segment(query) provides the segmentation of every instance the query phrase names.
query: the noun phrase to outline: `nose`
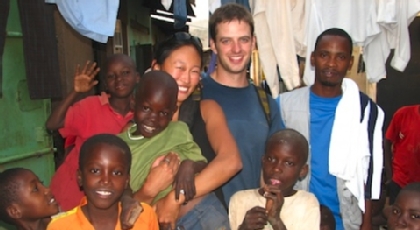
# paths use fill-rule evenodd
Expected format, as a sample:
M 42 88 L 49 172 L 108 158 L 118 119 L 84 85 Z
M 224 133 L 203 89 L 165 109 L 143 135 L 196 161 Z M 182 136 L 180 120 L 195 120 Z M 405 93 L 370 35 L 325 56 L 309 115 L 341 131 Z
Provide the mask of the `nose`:
M 336 66 L 337 63 L 336 58 L 337 57 L 330 57 L 328 60 L 328 65 L 331 66 Z
M 402 227 L 406 227 L 407 225 L 407 223 L 405 215 L 400 215 L 397 220 L 397 225 L 395 225 L 401 228 Z
M 109 182 L 109 173 L 107 172 L 103 172 L 101 175 L 101 183 L 104 184 L 108 184 Z
M 177 80 L 182 84 L 189 84 L 191 79 L 190 73 L 188 71 L 184 71 L 179 77 Z
M 234 42 L 232 42 L 232 49 L 234 53 L 239 53 L 241 50 L 241 46 L 240 42 L 236 41 Z
M 280 162 L 276 162 L 278 163 L 274 166 L 274 171 L 276 172 L 280 172 L 280 174 L 283 170 L 283 166 L 282 162 L 278 161 Z

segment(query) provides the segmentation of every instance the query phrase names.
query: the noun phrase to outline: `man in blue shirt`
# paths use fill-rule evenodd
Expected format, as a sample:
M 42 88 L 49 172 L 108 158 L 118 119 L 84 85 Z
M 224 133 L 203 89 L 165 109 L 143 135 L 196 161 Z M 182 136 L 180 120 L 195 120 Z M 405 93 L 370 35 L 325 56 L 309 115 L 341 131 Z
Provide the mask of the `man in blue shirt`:
M 209 20 L 210 40 L 211 49 L 217 56 L 217 66 L 215 71 L 208 76 L 202 79 L 202 95 L 203 99 L 212 99 L 218 102 L 222 108 L 227 119 L 228 125 L 237 143 L 243 164 L 243 169 L 225 185 L 222 188 L 225 201 L 228 205 L 231 196 L 235 193 L 240 190 L 254 189 L 260 187 L 261 160 L 264 153 L 265 143 L 269 136 L 273 133 L 281 129 L 281 122 L 278 106 L 272 98 L 268 97 L 267 98 L 270 109 L 270 119 L 266 118 L 264 109 L 260 102 L 257 90 L 254 86 L 250 84 L 247 78 L 247 68 L 250 61 L 252 51 L 255 47 L 254 26 L 252 16 L 249 11 L 239 4 L 226 4 L 216 10 Z
M 310 64 L 315 68 L 315 82 L 312 86 L 308 86 L 291 92 L 280 95 L 279 99 L 282 117 L 287 128 L 294 128 L 308 138 L 310 145 L 310 155 L 308 163 L 310 167 L 310 173 L 303 183 L 297 185 L 315 194 L 321 204 L 325 205 L 331 210 L 335 217 L 337 230 L 371 229 L 371 209 L 372 187 L 372 177 L 381 178 L 373 169 L 373 147 L 370 147 L 370 160 L 369 167 L 365 173 L 367 177 L 365 183 L 364 199 L 365 209 L 362 215 L 357 201 L 345 202 L 343 197 L 358 198 L 353 195 L 343 194 L 343 189 L 346 185 L 343 179 L 330 174 L 330 141 L 336 115 L 336 109 L 343 96 L 343 80 L 353 63 L 352 50 L 352 38 L 342 29 L 333 28 L 325 31 L 316 39 L 315 48 L 310 58 Z M 368 124 L 367 129 L 369 144 L 373 146 L 373 138 L 374 128 L 376 124 L 381 127 L 383 121 L 378 114 L 383 111 L 364 94 L 359 92 L 360 97 L 352 99 L 360 101 L 361 110 L 369 114 L 361 114 L 361 122 L 366 120 Z M 346 135 L 346 130 L 342 130 L 342 135 Z M 382 154 L 377 159 L 382 160 Z M 349 127 L 353 129 L 358 127 Z

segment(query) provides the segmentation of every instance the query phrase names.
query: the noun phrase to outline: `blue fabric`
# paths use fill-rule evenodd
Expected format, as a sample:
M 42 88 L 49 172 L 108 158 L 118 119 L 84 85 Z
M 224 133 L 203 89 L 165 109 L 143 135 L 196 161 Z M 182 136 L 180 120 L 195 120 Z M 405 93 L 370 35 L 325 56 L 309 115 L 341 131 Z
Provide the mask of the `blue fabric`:
M 260 104 L 256 90 L 252 84 L 242 88 L 234 88 L 218 84 L 210 76 L 202 79 L 203 88 L 202 91 L 202 99 L 214 99 L 222 108 L 227 120 L 231 132 L 235 139 L 241 155 L 243 165 L 243 169 L 227 183 L 222 188 L 226 203 L 228 204 L 231 196 L 236 192 L 240 190 L 254 189 L 260 186 L 261 163 L 265 148 L 265 143 L 269 135 L 281 129 L 281 121 L 278 106 L 271 97 L 268 98 L 270 106 L 272 123 L 270 128 L 267 123 L 262 105 Z
M 56 2 L 59 12 L 70 26 L 82 35 L 102 43 L 107 43 L 109 36 L 114 36 L 116 20 L 119 4 L 119 0 L 100 0 L 78 1 L 54 1 L 50 0 L 49 3 Z
M 210 193 L 198 204 L 194 206 L 195 207 L 178 220 L 176 229 L 195 230 L 210 230 L 223 229 L 230 230 L 228 215 L 224 207 L 214 193 Z
M 341 96 L 333 98 L 323 98 L 316 95 L 311 91 L 310 94 L 310 138 L 311 162 L 310 161 L 311 169 L 311 177 L 309 185 L 309 191 L 315 194 L 320 203 L 328 207 L 333 213 L 336 220 L 336 230 L 344 230 L 343 222 L 340 213 L 339 201 L 337 193 L 337 184 L 336 177 L 331 175 L 329 172 L 329 147 L 332 128 L 335 116 L 335 111 Z
M 187 20 L 187 4 L 186 0 L 173 0 L 173 6 L 174 24 L 174 28 L 177 29 L 181 29 L 185 27 Z

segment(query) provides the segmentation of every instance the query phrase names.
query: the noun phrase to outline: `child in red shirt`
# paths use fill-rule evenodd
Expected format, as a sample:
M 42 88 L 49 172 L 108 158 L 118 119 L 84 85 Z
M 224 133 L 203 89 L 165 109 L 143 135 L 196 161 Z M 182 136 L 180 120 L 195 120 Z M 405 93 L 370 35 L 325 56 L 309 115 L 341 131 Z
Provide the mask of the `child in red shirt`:
M 46 124 L 48 129 L 59 129 L 60 134 L 64 137 L 75 137 L 75 145 L 55 174 L 52 179 L 50 188 L 60 206 L 63 212 L 69 210 L 77 206 L 84 195 L 77 183 L 76 176 L 77 165 L 80 147 L 85 140 L 93 135 L 101 133 L 117 134 L 121 132 L 125 126 L 133 117 L 133 115 L 130 104 L 133 91 L 139 79 L 139 75 L 136 70 L 135 64 L 131 58 L 122 54 L 112 55 L 108 60 L 107 71 L 104 79 L 108 94 L 103 93 L 101 96 L 91 96 L 81 100 L 72 105 L 82 94 L 91 90 L 93 86 L 99 83 L 94 78 L 99 71 L 95 64 L 90 65 L 87 63 L 81 72 L 77 69 L 74 80 L 74 90 L 66 97 L 58 108 L 53 111 Z

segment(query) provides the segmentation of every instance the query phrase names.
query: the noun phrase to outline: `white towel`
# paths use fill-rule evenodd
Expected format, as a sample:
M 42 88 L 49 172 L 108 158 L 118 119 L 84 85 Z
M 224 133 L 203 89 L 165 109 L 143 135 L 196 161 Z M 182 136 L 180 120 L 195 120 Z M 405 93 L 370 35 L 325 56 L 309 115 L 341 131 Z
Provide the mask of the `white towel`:
M 329 152 L 329 170 L 330 174 L 345 180 L 345 185 L 349 190 L 358 200 L 359 206 L 363 212 L 365 208 L 364 195 L 364 185 L 367 178 L 367 171 L 369 164 L 369 158 L 370 156 L 367 123 L 370 112 L 370 105 L 366 106 L 365 111 L 365 119 L 360 123 L 361 113 L 360 96 L 358 87 L 352 79 L 345 78 L 342 85 L 343 95 L 337 106 L 335 118 L 332 130 Z

